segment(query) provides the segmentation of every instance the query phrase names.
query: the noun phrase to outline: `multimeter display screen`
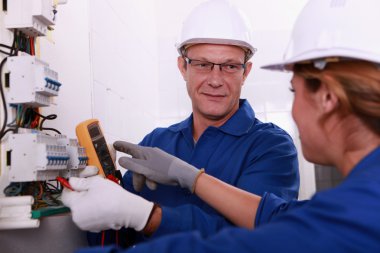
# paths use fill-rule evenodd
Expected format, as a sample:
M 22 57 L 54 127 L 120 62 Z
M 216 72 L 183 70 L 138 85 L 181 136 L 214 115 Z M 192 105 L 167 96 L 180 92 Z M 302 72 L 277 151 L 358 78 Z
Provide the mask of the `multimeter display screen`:
M 114 175 L 115 173 L 115 168 L 110 154 L 104 137 L 98 125 L 97 124 L 93 124 L 88 126 L 88 130 L 94 147 L 101 165 L 103 169 L 105 175 L 107 176 L 111 174 Z
M 89 133 L 92 139 L 93 138 L 94 138 L 100 135 L 101 135 L 100 129 L 99 129 L 98 125 L 91 125 L 90 127 L 89 125 L 88 131 L 89 129 Z

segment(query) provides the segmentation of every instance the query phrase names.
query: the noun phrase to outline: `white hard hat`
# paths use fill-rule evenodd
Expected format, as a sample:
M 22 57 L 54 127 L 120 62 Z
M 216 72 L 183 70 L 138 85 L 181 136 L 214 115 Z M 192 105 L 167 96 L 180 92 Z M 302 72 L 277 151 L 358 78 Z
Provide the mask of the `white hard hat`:
M 226 0 L 211 0 L 202 3 L 193 9 L 183 24 L 179 40 L 176 44 L 176 47 L 181 56 L 183 53 L 182 49 L 188 45 L 203 43 L 220 44 L 233 45 L 241 47 L 247 51 L 246 56 L 247 60 L 253 55 L 256 50 L 252 44 L 252 32 L 250 24 L 248 20 L 241 11 Z
M 380 31 L 378 26 L 380 25 L 380 0 L 310 0 L 303 9 L 298 17 L 294 26 L 291 39 L 282 61 L 272 64 L 264 66 L 261 68 L 276 70 L 291 70 L 294 64 L 297 63 L 312 61 L 316 67 L 323 68 L 330 58 L 344 58 L 362 60 L 380 63 Z

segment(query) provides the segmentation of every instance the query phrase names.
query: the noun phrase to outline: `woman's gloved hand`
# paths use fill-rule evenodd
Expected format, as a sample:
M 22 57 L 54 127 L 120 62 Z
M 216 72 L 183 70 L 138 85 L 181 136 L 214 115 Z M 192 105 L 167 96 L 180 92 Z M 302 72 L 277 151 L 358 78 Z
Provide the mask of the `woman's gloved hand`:
M 123 152 L 132 156 L 132 158 L 128 157 L 121 157 L 119 160 L 119 164 L 126 169 L 138 174 L 143 175 L 149 180 L 166 185 L 178 185 L 189 190 L 189 191 L 194 192 L 194 184 L 199 174 L 203 172 L 203 170 L 199 170 L 193 166 L 185 162 L 180 159 L 165 152 L 158 148 L 145 147 L 122 141 L 116 141 L 114 144 L 115 150 Z M 141 182 L 133 182 L 134 186 L 140 183 L 139 187 L 142 188 Z
M 154 204 L 142 198 L 127 191 L 113 181 L 104 178 L 100 176 L 92 176 L 87 178 L 79 178 L 73 177 L 69 179 L 69 183 L 74 190 L 64 189 L 61 198 L 62 202 L 71 209 L 72 217 L 74 222 L 80 229 L 93 232 L 99 232 L 103 230 L 112 229 L 117 230 L 123 227 L 128 228 L 132 228 L 139 231 L 145 227 Z

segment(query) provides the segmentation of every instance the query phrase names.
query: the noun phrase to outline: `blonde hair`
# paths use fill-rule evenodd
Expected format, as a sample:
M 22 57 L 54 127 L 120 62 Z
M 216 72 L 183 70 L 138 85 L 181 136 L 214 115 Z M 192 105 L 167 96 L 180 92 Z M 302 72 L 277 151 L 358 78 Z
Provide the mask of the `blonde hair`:
M 373 63 L 364 61 L 352 60 L 348 60 L 332 63 L 328 63 L 324 69 L 320 70 L 316 68 L 311 64 L 298 64 L 294 66 L 294 73 L 306 79 L 306 87 L 310 92 L 314 92 L 318 90 L 322 82 L 328 86 L 338 97 L 340 104 L 338 111 L 344 115 L 352 113 L 358 117 L 372 130 L 380 136 L 380 67 Z

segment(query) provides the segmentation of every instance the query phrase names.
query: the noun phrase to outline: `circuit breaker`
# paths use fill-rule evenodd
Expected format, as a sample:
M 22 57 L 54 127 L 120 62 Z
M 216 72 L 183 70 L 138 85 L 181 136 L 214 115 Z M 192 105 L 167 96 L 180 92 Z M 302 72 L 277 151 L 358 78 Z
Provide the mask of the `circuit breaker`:
M 61 84 L 58 80 L 58 73 L 50 68 L 48 64 L 34 56 L 23 54 L 24 55 L 9 57 L 7 65 L 9 72 L 9 84 L 8 103 L 13 104 L 27 104 L 36 107 L 49 106 L 51 103 L 51 97 L 58 96 Z
M 9 138 L 9 148 L 7 158 L 8 159 L 7 163 L 10 167 L 9 172 L 9 176 L 10 182 L 20 182 L 43 181 L 55 179 L 56 177 L 60 175 L 60 171 L 67 170 L 69 159 L 69 154 L 66 149 L 66 145 L 62 145 L 58 143 L 59 137 L 54 136 L 50 136 L 41 132 L 34 133 L 12 134 Z
M 66 151 L 68 152 L 69 158 L 67 166 L 67 170 L 62 170 L 59 175 L 65 178 L 74 177 L 78 177 L 80 172 L 86 167 L 88 160 L 88 156 L 87 156 L 85 148 L 80 146 L 77 139 L 70 139 L 66 137 L 62 135 L 58 138 L 57 142 L 58 144 L 66 146 Z
M 7 0 L 7 14 L 5 18 L 5 27 L 11 30 L 15 29 L 19 30 L 28 35 L 33 37 L 46 35 L 48 31 L 48 27 L 55 24 L 54 17 L 54 0 Z

